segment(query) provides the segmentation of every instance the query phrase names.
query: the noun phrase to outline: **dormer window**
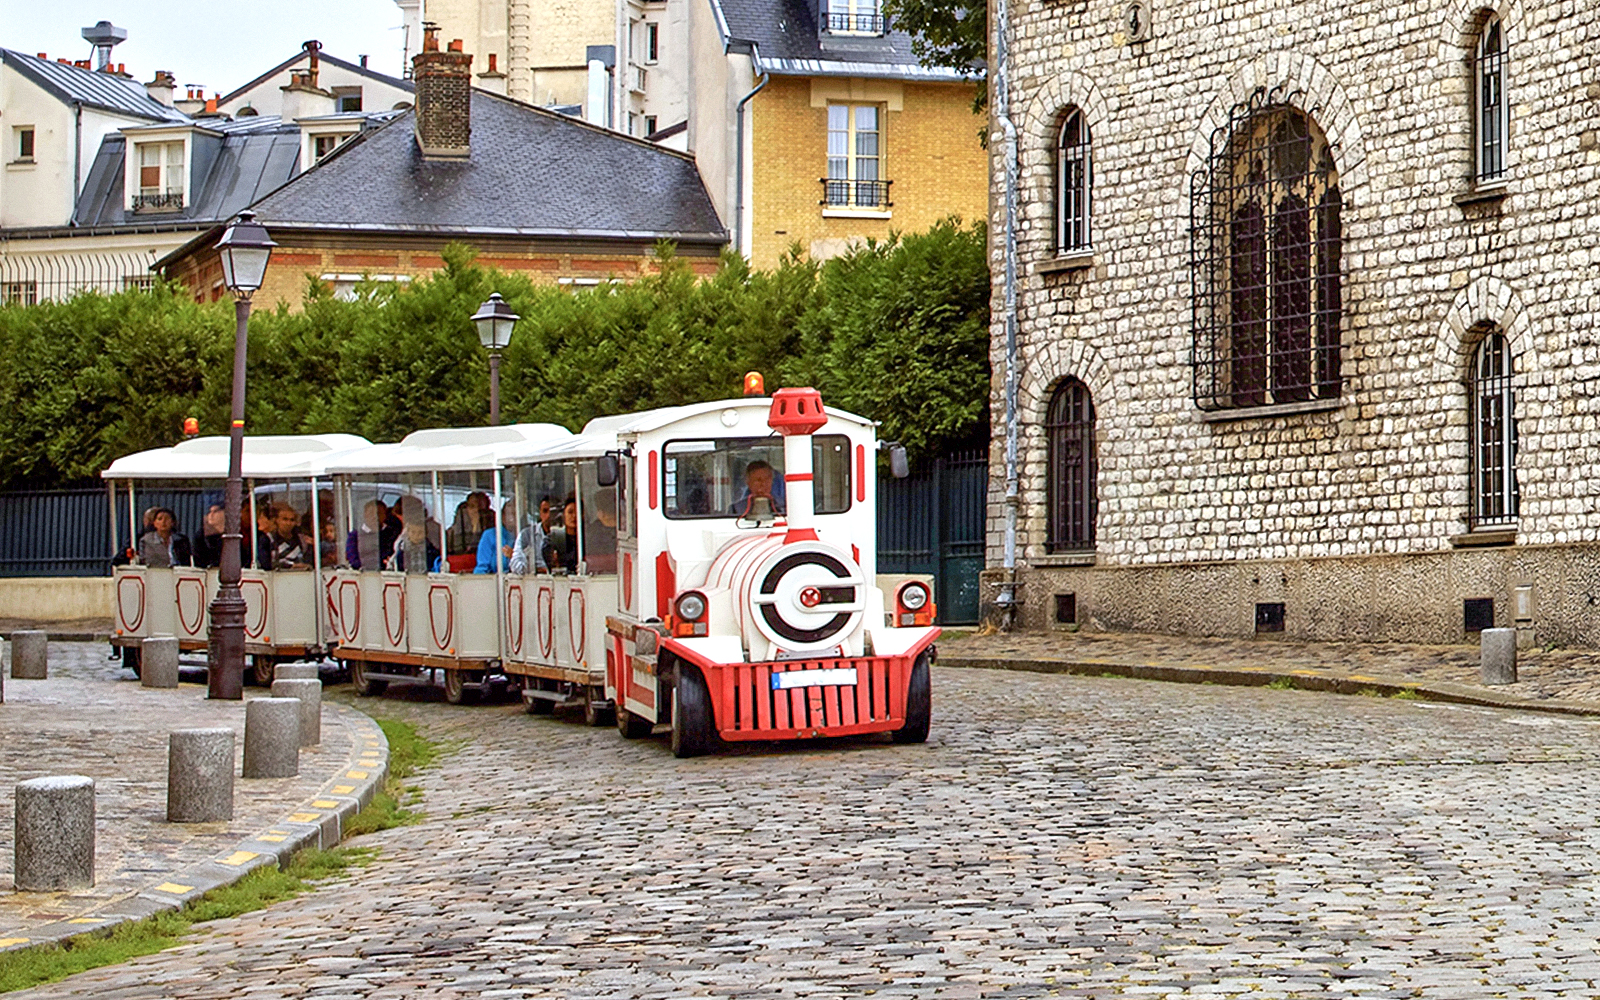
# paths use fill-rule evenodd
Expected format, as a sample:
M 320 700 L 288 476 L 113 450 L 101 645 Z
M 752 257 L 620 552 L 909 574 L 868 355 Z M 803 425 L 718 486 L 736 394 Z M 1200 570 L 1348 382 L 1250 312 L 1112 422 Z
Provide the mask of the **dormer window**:
M 885 30 L 885 22 L 881 10 L 881 0 L 823 0 L 823 7 L 825 31 L 835 34 L 853 34 L 882 35 Z
M 137 211 L 181 210 L 184 206 L 186 174 L 185 167 L 185 145 L 182 141 L 137 143 L 135 149 L 135 160 L 138 172 L 137 187 L 132 208 Z
M 358 86 L 350 86 L 346 87 L 335 87 L 331 89 L 337 101 L 337 113 L 359 112 L 363 110 L 362 88 Z

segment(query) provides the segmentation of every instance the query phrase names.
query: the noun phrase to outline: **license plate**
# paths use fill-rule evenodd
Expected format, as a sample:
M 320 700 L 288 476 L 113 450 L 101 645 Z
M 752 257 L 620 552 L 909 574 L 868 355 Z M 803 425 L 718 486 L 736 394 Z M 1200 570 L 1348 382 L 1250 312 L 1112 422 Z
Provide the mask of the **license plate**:
M 852 685 L 857 684 L 857 668 L 842 668 L 779 672 L 771 673 L 771 685 L 773 690 L 784 690 L 819 686 Z

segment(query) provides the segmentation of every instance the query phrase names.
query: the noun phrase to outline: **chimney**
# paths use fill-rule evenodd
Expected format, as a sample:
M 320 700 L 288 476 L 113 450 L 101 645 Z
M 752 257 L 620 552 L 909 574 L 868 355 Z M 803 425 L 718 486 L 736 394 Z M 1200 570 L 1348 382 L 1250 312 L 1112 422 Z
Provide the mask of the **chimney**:
M 150 98 L 168 107 L 172 107 L 174 103 L 174 96 L 176 85 L 174 76 L 166 70 L 156 70 L 153 80 L 144 84 L 146 90 Z
M 462 51 L 462 43 L 459 39 L 451 42 L 447 51 L 439 51 L 436 24 L 424 24 L 423 50 L 413 58 L 413 75 L 415 91 L 414 126 L 417 143 L 425 159 L 465 159 L 470 154 L 470 105 L 472 56 Z
M 507 90 L 507 82 L 506 75 L 498 69 L 496 53 L 488 53 L 487 58 L 487 70 L 477 75 L 479 88 L 505 97 Z
M 94 46 L 96 55 L 96 69 L 100 71 L 108 71 L 111 64 L 110 59 L 112 49 L 126 39 L 128 34 L 126 29 L 115 27 L 110 21 L 102 20 L 92 26 L 81 29 L 81 36 Z M 82 68 L 88 68 L 87 63 Z
M 174 100 L 174 108 L 186 115 L 193 116 L 204 110 L 205 104 L 203 91 L 189 85 L 186 89 L 186 98 L 182 100 Z
M 300 71 L 291 71 L 289 85 L 280 88 L 283 95 L 280 116 L 285 123 L 299 119 L 334 114 L 337 110 L 337 100 L 334 94 L 318 87 L 317 80 L 319 73 L 319 43 L 314 40 L 304 43 L 304 47 L 309 56 L 308 69 Z
M 318 87 L 320 42 L 314 39 L 303 43 L 303 47 L 309 56 L 308 85 L 313 88 Z

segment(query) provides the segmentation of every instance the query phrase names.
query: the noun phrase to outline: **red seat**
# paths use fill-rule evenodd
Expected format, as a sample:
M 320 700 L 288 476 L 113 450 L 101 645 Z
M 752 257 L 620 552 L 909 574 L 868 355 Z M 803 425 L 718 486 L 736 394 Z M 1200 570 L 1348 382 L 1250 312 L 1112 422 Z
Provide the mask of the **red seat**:
M 448 556 L 448 563 L 450 572 L 458 574 L 473 572 L 476 566 L 476 554 L 455 554 Z

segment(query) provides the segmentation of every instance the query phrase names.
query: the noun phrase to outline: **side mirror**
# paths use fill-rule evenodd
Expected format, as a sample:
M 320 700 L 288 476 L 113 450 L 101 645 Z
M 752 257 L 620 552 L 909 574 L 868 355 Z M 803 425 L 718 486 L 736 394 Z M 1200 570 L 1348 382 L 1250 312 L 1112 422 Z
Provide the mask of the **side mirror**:
M 615 486 L 619 477 L 619 462 L 616 454 L 606 454 L 596 458 L 596 469 L 597 485 L 604 488 Z
M 890 468 L 892 476 L 897 479 L 906 479 L 909 475 L 909 465 L 906 450 L 902 444 L 890 444 L 889 450 Z

